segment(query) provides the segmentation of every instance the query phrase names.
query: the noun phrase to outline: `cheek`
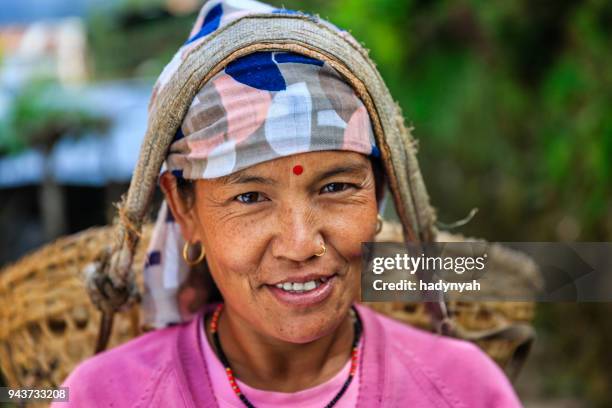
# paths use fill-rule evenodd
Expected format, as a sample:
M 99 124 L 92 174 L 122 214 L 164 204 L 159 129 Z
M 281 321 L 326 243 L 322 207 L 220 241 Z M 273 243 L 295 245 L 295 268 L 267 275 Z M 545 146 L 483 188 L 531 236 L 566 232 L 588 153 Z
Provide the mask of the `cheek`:
M 201 236 L 206 252 L 207 261 L 217 284 L 222 291 L 224 286 L 237 285 L 248 285 L 248 281 L 244 277 L 257 278 L 259 260 L 265 243 L 261 236 L 255 232 L 257 230 L 248 219 L 237 222 L 233 220 L 219 222 L 212 214 L 201 214 L 207 222 L 203 222 Z
M 361 259 L 362 252 L 361 243 L 366 242 L 373 241 L 376 233 L 377 207 L 375 200 L 370 205 L 347 208 L 340 210 L 335 214 L 330 214 L 330 219 L 328 231 L 328 235 L 333 245 L 343 258 L 349 261 L 353 262 Z

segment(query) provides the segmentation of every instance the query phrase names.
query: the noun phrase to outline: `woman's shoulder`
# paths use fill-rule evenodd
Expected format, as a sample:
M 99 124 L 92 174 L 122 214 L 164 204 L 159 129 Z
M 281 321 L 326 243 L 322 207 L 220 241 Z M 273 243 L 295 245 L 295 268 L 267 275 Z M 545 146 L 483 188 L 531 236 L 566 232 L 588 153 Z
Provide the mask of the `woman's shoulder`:
M 171 327 L 149 331 L 124 343 L 93 356 L 82 362 L 79 366 L 81 369 L 87 368 L 95 371 L 112 369 L 117 365 L 132 369 L 150 369 L 164 361 L 164 357 L 169 357 L 173 349 L 176 337 L 179 331 L 184 325 L 177 325 Z
M 188 327 L 190 323 L 186 323 L 146 333 L 123 344 L 93 356 L 80 363 L 70 374 L 62 386 L 69 387 L 69 394 L 70 406 L 139 406 L 151 400 L 155 391 L 155 384 L 166 382 L 165 378 L 175 372 L 177 341 L 177 336 Z
M 520 407 L 521 405 L 512 386 L 506 376 L 496 363 L 477 346 L 471 342 L 431 333 L 387 317 L 368 308 L 360 308 L 361 314 L 374 321 L 373 325 L 378 326 L 378 339 L 383 335 L 389 373 L 393 373 L 391 378 L 410 378 L 422 389 L 428 389 L 451 406 L 473 406 Z

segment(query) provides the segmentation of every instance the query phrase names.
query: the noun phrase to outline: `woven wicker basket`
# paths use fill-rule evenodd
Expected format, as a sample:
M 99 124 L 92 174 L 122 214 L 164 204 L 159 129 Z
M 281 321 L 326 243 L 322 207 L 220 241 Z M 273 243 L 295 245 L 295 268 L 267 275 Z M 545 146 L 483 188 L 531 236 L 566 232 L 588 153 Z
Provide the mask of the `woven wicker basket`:
M 85 290 L 81 273 L 83 266 L 97 257 L 101 248 L 112 238 L 111 228 L 94 228 L 56 241 L 42 248 L 0 271 L 0 367 L 10 387 L 47 387 L 59 385 L 78 362 L 93 354 L 99 324 L 100 314 L 90 301 Z M 125 341 L 138 334 L 138 311 L 135 307 L 120 316 L 117 320 L 112 340 L 113 346 Z M 140 252 L 137 262 L 141 262 L 144 253 Z
M 112 238 L 111 227 L 91 228 L 75 235 L 60 239 L 42 248 L 0 271 L 0 367 L 10 387 L 57 387 L 78 363 L 93 354 L 101 316 L 87 295 L 81 274 L 84 265 L 98 258 L 100 252 Z M 473 340 L 499 364 L 505 367 L 525 338 L 511 339 L 496 336 L 482 336 L 481 333 L 494 333 L 511 324 L 531 322 L 534 314 L 534 304 L 526 302 L 454 302 L 449 302 L 450 312 L 463 337 Z M 399 320 L 431 331 L 430 320 L 423 303 L 368 303 L 370 307 Z M 140 309 L 136 306 L 117 315 L 110 342 L 111 348 L 140 334 Z M 497 272 L 516 274 L 516 265 L 522 265 L 524 275 L 534 274 L 519 255 L 508 252 L 504 269 Z M 399 225 L 385 223 L 382 233 L 376 238 L 380 241 L 398 241 L 402 239 Z M 143 236 L 136 254 L 135 265 L 142 267 L 145 250 L 152 230 L 149 224 L 143 231 Z M 439 240 L 458 240 L 457 236 L 441 234 Z M 136 273 L 140 280 L 142 274 Z

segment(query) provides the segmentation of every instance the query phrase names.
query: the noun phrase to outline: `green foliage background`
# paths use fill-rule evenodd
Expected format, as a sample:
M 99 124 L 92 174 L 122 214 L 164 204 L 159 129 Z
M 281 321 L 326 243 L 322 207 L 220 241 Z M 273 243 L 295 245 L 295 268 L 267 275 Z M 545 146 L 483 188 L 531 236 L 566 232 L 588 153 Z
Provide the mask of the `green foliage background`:
M 420 145 L 419 159 L 433 204 L 437 207 L 441 221 L 450 222 L 464 217 L 474 206 L 480 210 L 475 218 L 458 232 L 500 241 L 540 241 L 553 240 L 612 241 L 612 4 L 605 0 L 559 1 L 411 0 L 284 1 L 273 4 L 318 14 L 351 32 L 368 47 L 394 97 L 399 101 Z M 518 387 L 535 398 L 576 398 L 591 406 L 610 406 L 612 330 L 610 304 L 540 305 L 536 349 Z M 111 15 L 95 15 L 90 22 L 95 72 L 98 78 L 157 75 L 188 34 L 195 15 L 175 17 L 158 8 L 152 11 L 144 1 L 131 1 Z

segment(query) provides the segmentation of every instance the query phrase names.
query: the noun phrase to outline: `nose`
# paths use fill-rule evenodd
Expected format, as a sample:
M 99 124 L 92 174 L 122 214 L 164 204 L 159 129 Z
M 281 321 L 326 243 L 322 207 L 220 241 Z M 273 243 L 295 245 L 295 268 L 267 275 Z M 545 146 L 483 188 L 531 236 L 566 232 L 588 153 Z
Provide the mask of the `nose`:
M 272 244 L 272 254 L 275 258 L 289 260 L 295 262 L 304 262 L 314 257 L 322 252 L 322 246 L 325 242 L 321 231 L 319 218 L 315 210 L 306 206 L 288 208 L 282 212 L 278 219 L 277 233 L 274 238 Z

